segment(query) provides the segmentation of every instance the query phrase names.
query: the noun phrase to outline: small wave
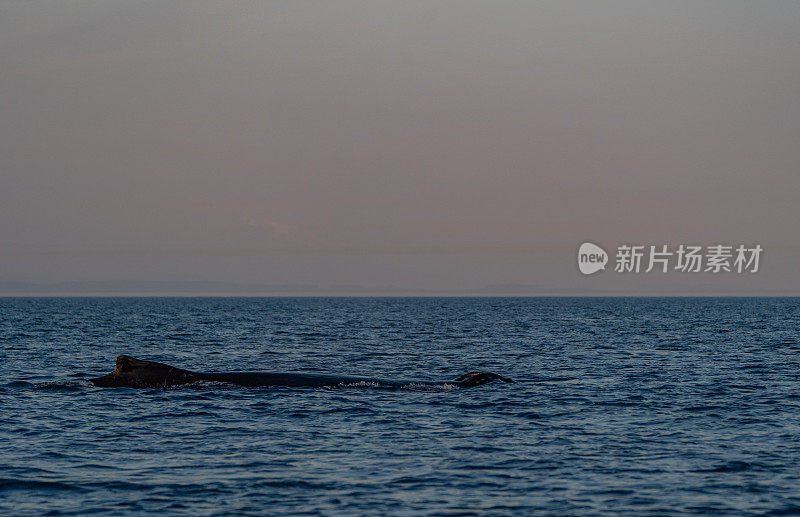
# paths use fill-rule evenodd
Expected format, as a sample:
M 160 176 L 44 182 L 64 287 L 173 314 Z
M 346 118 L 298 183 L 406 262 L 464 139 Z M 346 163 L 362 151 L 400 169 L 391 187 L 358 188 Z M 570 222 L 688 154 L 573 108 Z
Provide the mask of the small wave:
M 460 387 L 456 385 L 447 383 L 434 385 L 420 384 L 411 383 L 413 384 L 404 385 L 403 388 L 406 389 L 421 391 L 448 392 L 455 390 Z
M 403 486 L 407 485 L 416 486 L 427 486 L 425 487 L 440 485 L 443 483 L 442 479 L 431 475 L 422 475 L 418 476 L 410 475 L 403 475 L 389 481 L 388 484 L 396 486 Z
M 692 472 L 705 473 L 712 473 L 735 472 L 740 472 L 749 470 L 753 468 L 753 464 L 743 461 L 730 461 L 709 469 L 701 469 L 695 470 Z
M 770 511 L 765 514 L 768 515 L 800 515 L 800 506 L 792 505 L 793 506 L 788 506 L 784 508 L 775 509 Z
M 599 401 L 594 404 L 600 406 L 610 406 L 623 407 L 638 406 L 642 405 L 640 401 L 636 400 L 614 400 L 610 401 Z
M 376 413 L 373 409 L 366 407 L 342 407 L 340 408 L 334 408 L 326 410 L 321 412 L 321 414 L 351 413 L 361 414 L 366 413 Z
M 368 388 L 383 387 L 387 387 L 376 382 L 358 381 L 359 382 L 347 383 L 341 383 L 335 387 L 350 388 Z
M 722 406 L 716 405 L 709 405 L 707 406 L 691 406 L 685 407 L 680 409 L 680 411 L 693 412 L 706 411 L 711 410 L 726 409 Z
M 350 383 L 342 383 L 335 386 L 327 386 L 322 388 L 327 389 L 350 388 L 396 389 L 420 391 L 433 391 L 437 392 L 450 391 L 458 389 L 457 385 L 448 383 L 440 384 L 433 384 L 411 383 L 399 386 L 370 381 L 359 381 Z
M 485 409 L 495 407 L 497 403 L 491 402 L 485 402 L 481 403 L 460 403 L 456 406 L 461 409 Z
M 211 388 L 240 388 L 235 384 L 222 381 L 216 381 L 202 380 L 189 383 L 162 387 L 158 388 L 152 388 L 151 390 L 163 391 L 164 390 L 199 390 Z
M 6 387 L 11 388 L 26 388 L 35 386 L 35 384 L 25 381 L 12 381 L 8 383 L 7 382 Z
M 508 449 L 496 447 L 484 445 L 460 445 L 452 447 L 453 450 L 464 450 L 478 452 L 486 453 L 495 452 L 506 452 Z
M 187 411 L 189 412 L 175 413 L 168 414 L 169 418 L 185 418 L 201 416 L 216 416 L 212 413 L 207 411 Z M 130 421 L 136 421 L 157 420 L 165 418 L 165 414 L 160 412 L 159 413 L 149 414 L 131 417 Z
M 12 389 L 29 389 L 45 391 L 80 391 L 92 386 L 90 382 L 86 380 L 79 380 L 62 381 L 38 382 L 31 382 L 20 380 L 8 382 L 5 386 L 5 388 Z
M 73 381 L 57 381 L 41 383 L 38 383 L 33 386 L 34 390 L 64 392 L 81 391 L 93 386 L 88 380 L 75 380 Z
M 335 485 L 331 483 L 325 483 L 302 480 L 280 479 L 278 480 L 265 480 L 257 483 L 256 486 L 272 488 L 298 488 L 320 490 L 328 490 L 334 488 Z
M 34 490 L 38 491 L 43 490 L 75 491 L 84 492 L 89 489 L 82 487 L 66 483 L 55 481 L 32 480 L 0 478 L 0 492 L 19 490 Z
M 597 495 L 609 495 L 622 496 L 631 495 L 635 493 L 635 491 L 628 489 L 604 489 L 602 490 L 596 490 L 591 492 L 592 494 Z

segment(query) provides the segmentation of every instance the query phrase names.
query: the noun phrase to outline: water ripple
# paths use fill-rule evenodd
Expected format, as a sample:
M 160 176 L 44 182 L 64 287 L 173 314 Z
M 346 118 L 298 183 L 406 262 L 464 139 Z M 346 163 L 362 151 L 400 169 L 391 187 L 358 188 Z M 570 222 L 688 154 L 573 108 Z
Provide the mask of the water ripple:
M 290 513 L 308 515 L 573 515 L 800 514 L 800 452 L 799 301 L 795 299 L 416 298 L 156 298 L 0 299 L 0 356 L 4 373 L 0 396 L 0 515 L 129 515 L 147 513 L 225 515 Z M 491 384 L 468 390 L 426 390 L 248 388 L 205 382 L 166 390 L 98 389 L 86 379 L 109 372 L 119 352 L 206 371 L 245 370 L 306 371 L 393 378 L 452 379 L 466 371 L 489 370 L 513 378 L 516 384 Z

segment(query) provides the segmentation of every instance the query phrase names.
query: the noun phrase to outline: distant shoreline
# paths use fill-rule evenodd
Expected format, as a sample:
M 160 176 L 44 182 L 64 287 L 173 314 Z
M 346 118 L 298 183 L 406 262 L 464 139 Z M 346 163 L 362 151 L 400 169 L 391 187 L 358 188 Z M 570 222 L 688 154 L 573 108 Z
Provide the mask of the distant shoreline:
M 578 299 L 591 298 L 697 298 L 800 298 L 799 294 L 782 294 L 778 293 L 758 294 L 598 294 L 513 294 L 498 293 L 490 294 L 485 293 L 445 294 L 420 294 L 376 293 L 372 294 L 356 293 L 239 293 L 190 293 L 180 292 L 176 293 L 168 292 L 163 293 L 135 292 L 108 292 L 86 293 L 82 292 L 70 293 L 59 292 L 53 293 L 4 293 L 0 292 L 0 298 L 323 298 L 436 298 L 450 299 L 455 298 L 574 298 Z

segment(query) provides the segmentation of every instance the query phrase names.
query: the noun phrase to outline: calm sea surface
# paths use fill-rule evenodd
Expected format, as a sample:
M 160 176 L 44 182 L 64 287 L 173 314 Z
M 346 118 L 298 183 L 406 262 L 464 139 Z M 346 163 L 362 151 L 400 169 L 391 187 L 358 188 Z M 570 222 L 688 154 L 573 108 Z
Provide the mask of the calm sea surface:
M 800 514 L 800 298 L 0 298 L 0 515 L 120 515 L 153 512 L 189 515 L 437 515 Z M 86 379 L 112 371 L 116 355 L 123 353 L 200 371 L 275 370 L 445 380 L 473 370 L 492 371 L 517 380 L 515 384 L 495 383 L 467 390 L 297 389 L 203 385 L 159 390 L 93 388 Z

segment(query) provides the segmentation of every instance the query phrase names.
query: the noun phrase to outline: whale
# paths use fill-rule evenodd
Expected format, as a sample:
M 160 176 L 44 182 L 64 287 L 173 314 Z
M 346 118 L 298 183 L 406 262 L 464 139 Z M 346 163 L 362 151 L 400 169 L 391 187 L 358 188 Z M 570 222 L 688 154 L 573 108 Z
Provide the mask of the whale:
M 88 380 L 95 386 L 105 388 L 166 388 L 206 381 L 217 382 L 249 387 L 310 387 L 314 388 L 345 387 L 407 388 L 441 387 L 469 388 L 486 384 L 495 380 L 506 382 L 514 381 L 491 372 L 470 372 L 448 381 L 412 380 L 304 373 L 258 372 L 197 372 L 183 369 L 157 362 L 137 359 L 126 355 L 119 355 L 116 359 L 114 370 L 109 374 Z

